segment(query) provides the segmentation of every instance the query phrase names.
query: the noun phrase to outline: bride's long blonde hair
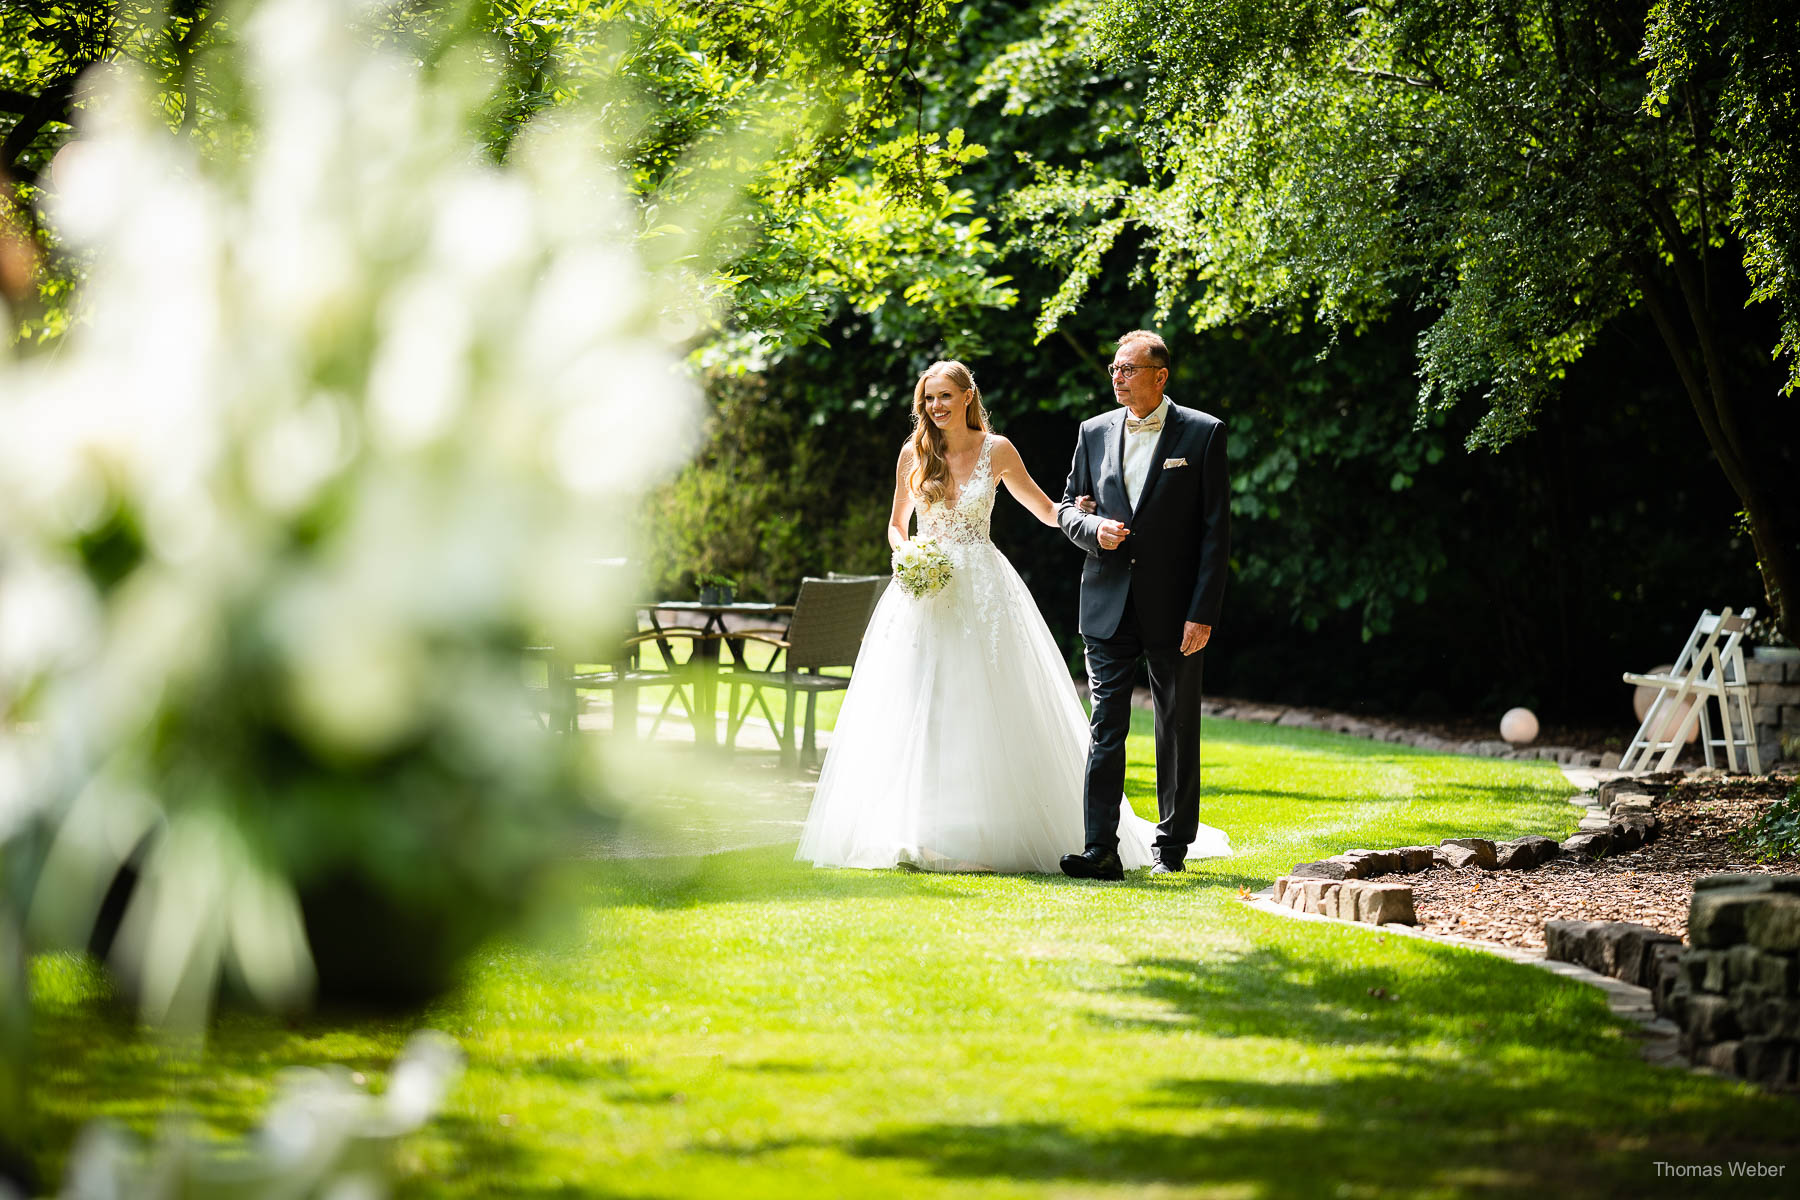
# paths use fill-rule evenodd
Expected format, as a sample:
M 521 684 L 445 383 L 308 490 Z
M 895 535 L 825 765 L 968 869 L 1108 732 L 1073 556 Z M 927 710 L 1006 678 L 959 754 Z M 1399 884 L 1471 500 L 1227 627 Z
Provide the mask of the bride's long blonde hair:
M 990 427 L 980 390 L 968 368 L 957 360 L 936 361 L 923 372 L 916 383 L 912 414 L 914 428 L 910 440 L 913 456 L 913 468 L 908 481 L 912 491 L 924 503 L 940 503 L 946 498 L 952 479 L 946 456 L 944 436 L 924 411 L 926 385 L 934 376 L 943 376 L 952 386 L 972 393 L 965 415 L 967 428 L 987 432 Z

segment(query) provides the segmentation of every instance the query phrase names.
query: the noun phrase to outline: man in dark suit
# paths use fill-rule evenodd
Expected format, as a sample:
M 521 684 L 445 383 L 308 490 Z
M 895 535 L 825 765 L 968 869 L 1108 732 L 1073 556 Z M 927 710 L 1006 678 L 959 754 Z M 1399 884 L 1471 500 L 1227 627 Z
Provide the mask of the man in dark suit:
M 1138 661 L 1147 659 L 1154 709 L 1159 819 L 1151 873 L 1179 872 L 1198 826 L 1202 651 L 1217 623 L 1228 569 L 1229 501 L 1225 429 L 1220 419 L 1173 403 L 1164 395 L 1171 360 L 1164 340 L 1143 329 L 1122 336 L 1110 368 L 1115 396 L 1122 408 L 1083 422 L 1058 518 L 1068 538 L 1087 552 L 1081 581 L 1079 628 L 1085 642 L 1092 703 L 1091 742 L 1084 788 L 1085 850 L 1062 857 L 1061 870 L 1073 877 L 1118 880 L 1124 876 L 1117 849 L 1132 684 Z M 1084 511 L 1081 497 L 1092 497 L 1094 511 Z

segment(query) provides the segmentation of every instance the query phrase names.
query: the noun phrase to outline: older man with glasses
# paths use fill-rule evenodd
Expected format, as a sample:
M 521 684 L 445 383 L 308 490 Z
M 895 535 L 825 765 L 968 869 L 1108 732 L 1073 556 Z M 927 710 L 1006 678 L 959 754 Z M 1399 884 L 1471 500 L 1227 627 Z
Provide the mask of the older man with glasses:
M 1124 877 L 1117 847 L 1133 680 L 1139 660 L 1147 661 L 1155 715 L 1155 748 L 1159 815 L 1152 874 L 1180 872 L 1198 828 L 1202 655 L 1219 616 L 1229 555 L 1229 491 L 1224 423 L 1210 414 L 1172 403 L 1164 392 L 1171 366 L 1168 346 L 1156 333 L 1139 329 L 1121 337 L 1110 370 L 1114 395 L 1121 408 L 1083 422 L 1058 519 L 1068 538 L 1087 552 L 1081 580 L 1079 628 L 1085 643 L 1092 704 L 1090 748 L 1084 787 L 1085 849 L 1061 858 L 1065 875 L 1115 881 Z

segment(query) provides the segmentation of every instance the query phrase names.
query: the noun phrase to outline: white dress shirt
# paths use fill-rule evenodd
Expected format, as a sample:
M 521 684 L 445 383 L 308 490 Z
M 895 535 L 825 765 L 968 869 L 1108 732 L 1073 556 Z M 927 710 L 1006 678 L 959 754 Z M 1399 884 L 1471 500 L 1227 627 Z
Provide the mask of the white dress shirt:
M 1157 443 L 1161 435 L 1161 431 L 1124 432 L 1123 473 L 1128 499 L 1133 509 L 1137 506 L 1149 473 Z M 1170 402 L 1166 394 L 1151 415 L 1167 422 Z M 1133 416 L 1128 410 L 1127 417 Z

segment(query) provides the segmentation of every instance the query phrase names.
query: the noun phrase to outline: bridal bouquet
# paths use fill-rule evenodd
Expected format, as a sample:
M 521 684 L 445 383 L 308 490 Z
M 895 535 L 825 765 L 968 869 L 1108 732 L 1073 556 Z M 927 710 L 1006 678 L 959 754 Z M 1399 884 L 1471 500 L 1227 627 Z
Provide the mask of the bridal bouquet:
M 892 564 L 895 579 L 906 592 L 917 600 L 936 593 L 949 583 L 952 575 L 951 559 L 933 538 L 908 543 L 893 553 Z

